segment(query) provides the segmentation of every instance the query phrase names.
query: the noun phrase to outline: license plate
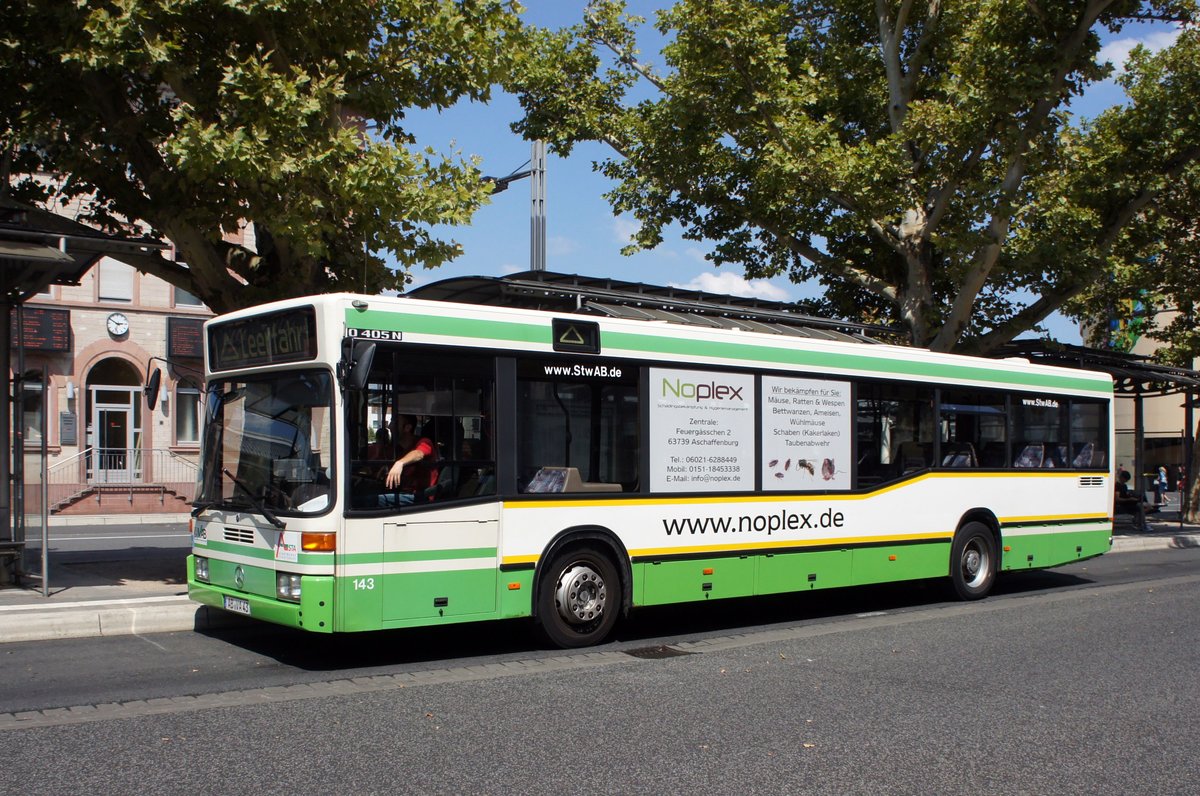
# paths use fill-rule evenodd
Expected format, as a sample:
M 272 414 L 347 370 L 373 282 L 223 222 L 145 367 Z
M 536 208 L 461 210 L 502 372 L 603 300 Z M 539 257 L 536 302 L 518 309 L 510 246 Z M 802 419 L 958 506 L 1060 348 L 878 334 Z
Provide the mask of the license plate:
M 248 601 L 244 599 L 227 596 L 223 596 L 223 606 L 225 610 L 249 616 L 251 613 L 250 605 Z

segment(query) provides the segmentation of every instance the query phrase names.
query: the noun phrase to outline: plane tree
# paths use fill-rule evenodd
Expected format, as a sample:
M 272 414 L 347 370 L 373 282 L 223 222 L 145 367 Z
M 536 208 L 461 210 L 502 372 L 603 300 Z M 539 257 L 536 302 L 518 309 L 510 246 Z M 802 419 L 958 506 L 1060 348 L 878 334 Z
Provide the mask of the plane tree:
M 4 30 L 0 32 L 0 142 L 0 189 L 28 202 L 76 202 L 84 220 L 109 231 L 147 233 L 173 242 L 177 255 L 139 257 L 130 263 L 193 293 L 217 312 L 283 297 L 349 288 L 371 292 L 403 285 L 409 267 L 438 265 L 458 254 L 458 244 L 435 237 L 431 225 L 466 223 L 489 193 L 472 159 L 419 147 L 404 121 L 413 110 L 445 108 L 462 99 L 485 101 L 510 62 L 508 39 L 520 30 L 515 4 L 504 0 L 91 0 L 76 2 L 14 0 L 5 4 Z
M 1192 195 L 1183 176 L 1200 156 L 1200 122 L 1193 99 L 1200 94 L 1200 34 L 1193 0 L 748 0 L 680 0 L 656 16 L 657 39 L 663 42 L 658 65 L 638 51 L 645 20 L 628 14 L 618 0 L 596 0 L 574 28 L 537 31 L 510 83 L 526 112 L 515 128 L 565 154 L 581 141 L 603 142 L 611 154 L 596 165 L 615 182 L 608 197 L 615 212 L 632 214 L 641 224 L 631 248 L 657 246 L 666 227 L 679 224 L 686 239 L 711 241 L 713 264 L 742 266 L 749 278 L 786 275 L 796 282 L 817 281 L 825 288 L 816 308 L 839 316 L 902 324 L 914 344 L 944 351 L 990 352 L 1085 296 L 1088 289 L 1154 254 L 1156 214 L 1168 194 Z M 1133 59 L 1125 76 L 1131 100 L 1084 122 L 1072 115 L 1069 103 L 1114 70 L 1100 58 L 1102 34 L 1145 20 L 1171 20 L 1185 25 L 1171 48 Z

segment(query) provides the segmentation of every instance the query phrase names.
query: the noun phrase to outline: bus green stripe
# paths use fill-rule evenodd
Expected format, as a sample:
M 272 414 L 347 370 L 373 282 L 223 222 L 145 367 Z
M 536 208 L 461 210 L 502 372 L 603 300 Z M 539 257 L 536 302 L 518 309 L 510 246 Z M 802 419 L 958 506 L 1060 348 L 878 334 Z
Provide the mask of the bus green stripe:
M 745 343 L 690 339 L 684 336 L 662 336 L 623 332 L 604 331 L 601 341 L 605 349 L 656 355 L 687 357 L 711 357 L 805 367 L 864 371 L 874 375 L 899 375 L 934 379 L 981 380 L 1041 389 L 1067 389 L 1108 395 L 1109 383 L 1069 374 L 1015 372 L 985 366 L 891 358 L 859 353 L 819 351 Z M 424 315 L 373 310 L 347 310 L 346 321 L 352 327 L 504 342 L 515 342 L 549 345 L 553 342 L 550 325 Z
M 1022 373 L 964 364 L 949 364 L 848 353 L 844 351 L 830 352 L 762 346 L 745 343 L 702 341 L 617 332 L 604 334 L 603 341 L 627 349 L 647 351 L 675 356 L 697 357 L 701 356 L 748 359 L 760 362 L 835 369 L 869 371 L 873 374 L 919 376 L 934 379 L 978 380 L 1019 384 L 1037 388 L 1069 389 L 1106 393 L 1108 385 L 1093 379 L 1050 373 Z
M 199 555 L 204 555 L 204 551 L 234 554 L 263 561 L 270 564 L 291 564 L 328 565 L 332 563 L 332 553 L 298 553 L 296 562 L 285 561 L 276 559 L 274 550 L 227 543 L 217 540 L 209 539 L 207 544 L 193 547 L 194 552 Z
M 552 343 L 551 326 L 545 325 L 416 314 L 372 310 L 360 311 L 351 309 L 346 311 L 346 324 L 352 328 L 365 328 L 390 331 L 471 338 L 484 340 L 521 342 L 548 345 Z

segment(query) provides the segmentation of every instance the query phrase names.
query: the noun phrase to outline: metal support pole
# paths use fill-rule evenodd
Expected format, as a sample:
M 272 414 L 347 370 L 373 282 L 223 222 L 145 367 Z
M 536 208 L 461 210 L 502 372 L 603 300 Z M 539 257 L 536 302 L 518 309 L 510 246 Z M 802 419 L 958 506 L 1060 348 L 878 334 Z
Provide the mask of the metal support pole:
M 42 372 L 42 385 L 43 383 L 41 423 L 40 470 L 41 537 L 41 577 L 43 597 L 49 597 L 49 572 L 48 568 L 49 558 L 49 544 L 48 517 L 49 513 L 48 466 L 48 426 L 49 388 L 48 369 L 43 365 Z
M 15 339 L 17 347 L 12 410 L 12 444 L 13 456 L 11 464 L 11 491 L 10 504 L 11 540 L 23 550 L 26 539 L 25 473 L 25 444 L 26 440 L 25 399 L 27 380 L 25 356 L 24 323 L 23 305 L 18 304 L 15 313 L 17 328 Z M 23 575 L 23 554 L 17 557 L 17 579 Z
M 1139 384 L 1134 397 L 1134 414 L 1135 438 L 1133 472 L 1134 482 L 1139 500 L 1144 500 L 1145 494 L 1145 488 L 1143 472 L 1145 468 L 1144 456 L 1145 452 L 1145 440 L 1143 395 Z
M 11 473 L 12 451 L 10 431 L 11 405 L 10 393 L 12 382 L 9 377 L 11 368 L 10 347 L 11 343 L 10 332 L 12 320 L 12 306 L 6 293 L 0 295 L 0 327 L 5 333 L 0 345 L 0 375 L 6 380 L 0 392 L 0 548 L 14 548 L 11 505 L 12 491 Z M 20 570 L 19 564 L 11 563 L 14 559 L 6 554 L 0 556 L 0 586 L 9 585 L 16 571 Z
M 1185 457 L 1185 464 L 1181 488 L 1179 520 L 1181 528 L 1185 518 L 1190 512 L 1190 488 L 1194 476 L 1192 472 L 1194 461 L 1194 402 L 1198 396 L 1189 388 L 1184 394 L 1185 420 L 1185 433 L 1184 437 Z
M 534 271 L 546 271 L 546 182 L 545 142 L 540 140 L 532 141 L 530 170 L 531 184 L 531 251 L 530 268 Z

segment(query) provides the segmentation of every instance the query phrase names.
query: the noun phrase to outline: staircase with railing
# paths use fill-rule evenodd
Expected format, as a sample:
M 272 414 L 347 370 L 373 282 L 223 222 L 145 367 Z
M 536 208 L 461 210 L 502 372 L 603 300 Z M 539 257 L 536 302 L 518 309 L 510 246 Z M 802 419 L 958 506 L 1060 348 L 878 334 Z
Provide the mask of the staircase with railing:
M 174 503 L 180 511 L 186 510 L 194 495 L 197 463 L 186 455 L 167 449 L 87 448 L 77 454 L 56 463 L 48 469 L 47 482 L 50 514 L 71 513 L 87 514 L 102 511 L 165 511 Z

